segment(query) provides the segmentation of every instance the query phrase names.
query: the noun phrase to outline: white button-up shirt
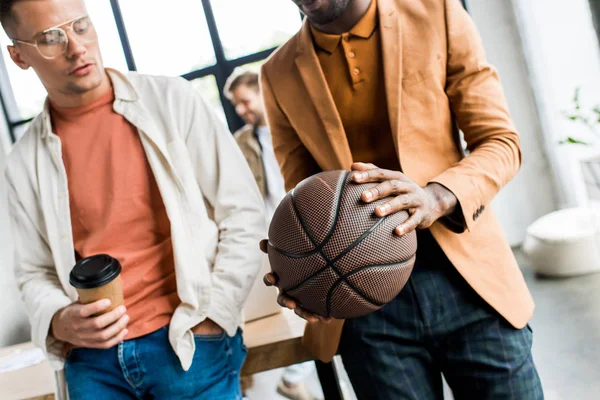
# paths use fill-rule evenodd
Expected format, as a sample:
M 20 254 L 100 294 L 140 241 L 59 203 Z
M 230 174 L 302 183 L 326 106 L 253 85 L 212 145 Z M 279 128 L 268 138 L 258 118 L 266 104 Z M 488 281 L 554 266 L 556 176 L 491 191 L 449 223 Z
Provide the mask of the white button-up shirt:
M 263 162 L 265 173 L 265 177 L 267 189 L 265 204 L 267 216 L 269 221 L 281 201 L 286 194 L 284 181 L 277 161 L 274 152 L 271 135 L 268 126 L 255 127 L 258 140 L 261 146 L 261 155 Z
M 171 225 L 178 295 L 181 302 L 173 314 L 169 330 L 169 339 L 185 370 L 189 369 L 195 349 L 191 328 L 207 318 L 213 320 L 233 336 L 241 323 L 241 310 L 260 267 L 261 257 L 258 242 L 266 236 L 263 201 L 247 164 L 233 137 L 188 82 L 180 78 L 154 77 L 131 73 L 126 76 L 114 70 L 108 70 L 115 91 L 114 111 L 122 115 L 138 129 L 145 152 L 159 188 Z M 17 281 L 30 318 L 33 342 L 47 352 L 53 368 L 60 369 L 63 365 L 63 344 L 49 334 L 52 316 L 61 308 L 77 300 L 77 292 L 69 283 L 69 273 L 75 262 L 66 171 L 62 162 L 60 138 L 52 132 L 47 103 L 44 111 L 34 120 L 24 137 L 15 145 L 8 159 L 6 171 L 12 230 L 16 247 L 15 268 Z

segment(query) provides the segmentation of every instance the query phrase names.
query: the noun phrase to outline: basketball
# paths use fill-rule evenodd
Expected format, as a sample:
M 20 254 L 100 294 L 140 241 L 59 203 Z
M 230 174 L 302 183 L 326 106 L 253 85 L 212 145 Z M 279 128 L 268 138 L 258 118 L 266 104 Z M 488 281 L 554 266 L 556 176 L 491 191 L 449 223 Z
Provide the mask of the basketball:
M 321 316 L 342 319 L 356 318 L 377 310 L 396 297 L 406 283 L 413 269 L 417 246 L 416 232 L 412 231 L 402 237 L 395 234 L 394 229 L 409 218 L 408 212 L 402 211 L 383 217 L 376 216 L 374 209 L 392 198 L 366 203 L 361 200 L 361 193 L 377 183 L 358 184 L 352 181 L 350 171 L 337 170 L 319 173 L 304 180 L 285 196 L 273 215 L 268 234 L 268 255 L 272 271 L 278 276 L 277 287 L 306 310 Z

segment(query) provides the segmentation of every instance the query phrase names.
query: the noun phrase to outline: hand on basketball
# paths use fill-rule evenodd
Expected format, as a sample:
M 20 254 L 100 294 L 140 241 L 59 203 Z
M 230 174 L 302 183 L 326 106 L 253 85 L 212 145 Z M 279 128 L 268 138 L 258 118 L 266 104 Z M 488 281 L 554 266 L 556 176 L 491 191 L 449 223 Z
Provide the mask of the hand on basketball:
M 327 323 L 331 322 L 331 318 L 328 318 L 316 315 L 307 311 L 301 307 L 291 298 L 287 296 L 280 290 L 277 301 L 280 306 L 289 308 L 293 310 L 297 315 L 306 320 L 310 323 L 314 323 L 320 321 Z M 272 272 L 265 275 L 263 279 L 264 283 L 268 286 L 272 286 L 276 285 L 278 279 L 276 275 Z M 260 247 L 263 252 L 267 254 L 267 245 L 268 241 L 265 239 L 260 242 Z
M 433 182 L 422 188 L 401 172 L 377 168 L 374 164 L 362 163 L 355 163 L 351 166 L 354 173 L 352 177 L 354 182 L 359 183 L 379 183 L 379 184 L 362 193 L 361 199 L 368 203 L 390 196 L 395 196 L 388 202 L 375 208 L 375 214 L 380 217 L 406 210 L 411 216 L 394 230 L 397 235 L 404 235 L 415 229 L 425 229 L 429 227 L 438 219 L 449 214 L 455 209 L 457 202 L 455 195 L 442 185 Z

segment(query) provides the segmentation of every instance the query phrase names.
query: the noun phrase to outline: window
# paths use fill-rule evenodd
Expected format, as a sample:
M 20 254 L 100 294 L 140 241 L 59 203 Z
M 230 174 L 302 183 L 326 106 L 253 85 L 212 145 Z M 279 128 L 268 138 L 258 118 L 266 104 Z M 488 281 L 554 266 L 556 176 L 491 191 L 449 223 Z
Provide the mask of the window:
M 279 46 L 284 43 L 299 30 L 301 23 L 298 9 L 291 1 L 273 0 L 262 0 L 258 2 L 243 0 L 220 0 L 211 2 L 225 55 L 229 60 L 244 56 L 252 52 L 256 52 Z
M 174 76 L 183 74 L 215 64 L 216 60 L 201 1 L 197 0 L 170 0 L 167 7 L 164 2 L 154 2 L 146 1 L 141 8 L 139 0 L 120 0 L 119 2 L 138 71 L 149 74 Z
M 111 67 L 123 71 L 127 71 L 127 65 L 122 48 L 117 27 L 109 1 L 86 0 L 86 7 L 98 34 L 100 49 L 102 54 L 105 67 Z
M 589 4 L 592 16 L 593 24 L 597 35 L 600 42 L 600 0 L 589 0 Z
M 226 123 L 226 117 L 223 108 L 223 104 L 221 103 L 219 89 L 215 78 L 212 74 L 204 77 L 190 81 L 195 90 L 199 92 L 207 103 L 211 106 L 223 123 Z
M 107 1 L 85 0 L 88 12 L 98 32 L 100 46 L 105 66 L 121 70 L 137 70 L 143 73 L 185 77 L 216 111 L 218 116 L 227 123 L 232 132 L 244 124 L 222 92 L 227 78 L 237 67 L 251 67 L 255 70 L 274 49 L 285 42 L 300 28 L 301 18 L 298 9 L 290 1 L 276 0 L 263 0 L 259 3 L 245 0 L 170 0 L 166 6 L 163 2 L 141 2 L 137 0 L 111 0 Z M 31 119 L 41 111 L 47 93 L 32 70 L 22 71 L 9 59 L 5 49 L 0 56 L 0 102 L 9 126 L 10 137 L 13 142 L 19 138 Z M 4 50 L 9 42 L 3 31 L 0 35 L 0 44 Z

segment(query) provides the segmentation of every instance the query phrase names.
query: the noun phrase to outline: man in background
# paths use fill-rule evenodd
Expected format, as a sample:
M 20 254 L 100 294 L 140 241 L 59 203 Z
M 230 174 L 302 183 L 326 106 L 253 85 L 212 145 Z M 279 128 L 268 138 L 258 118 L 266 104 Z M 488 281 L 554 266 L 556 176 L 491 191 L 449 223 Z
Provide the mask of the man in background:
M 270 132 L 265 120 L 263 103 L 259 88 L 259 77 L 257 73 L 249 72 L 235 73 L 228 79 L 224 89 L 224 93 L 234 106 L 237 113 L 247 124 L 236 132 L 234 136 L 248 163 L 265 201 L 265 207 L 267 223 L 271 220 L 272 215 L 282 199 L 286 194 L 284 183 L 273 149 Z M 313 398 L 306 386 L 302 383 L 310 374 L 312 370 L 310 362 L 287 366 L 277 389 L 278 393 L 292 400 L 309 400 Z

